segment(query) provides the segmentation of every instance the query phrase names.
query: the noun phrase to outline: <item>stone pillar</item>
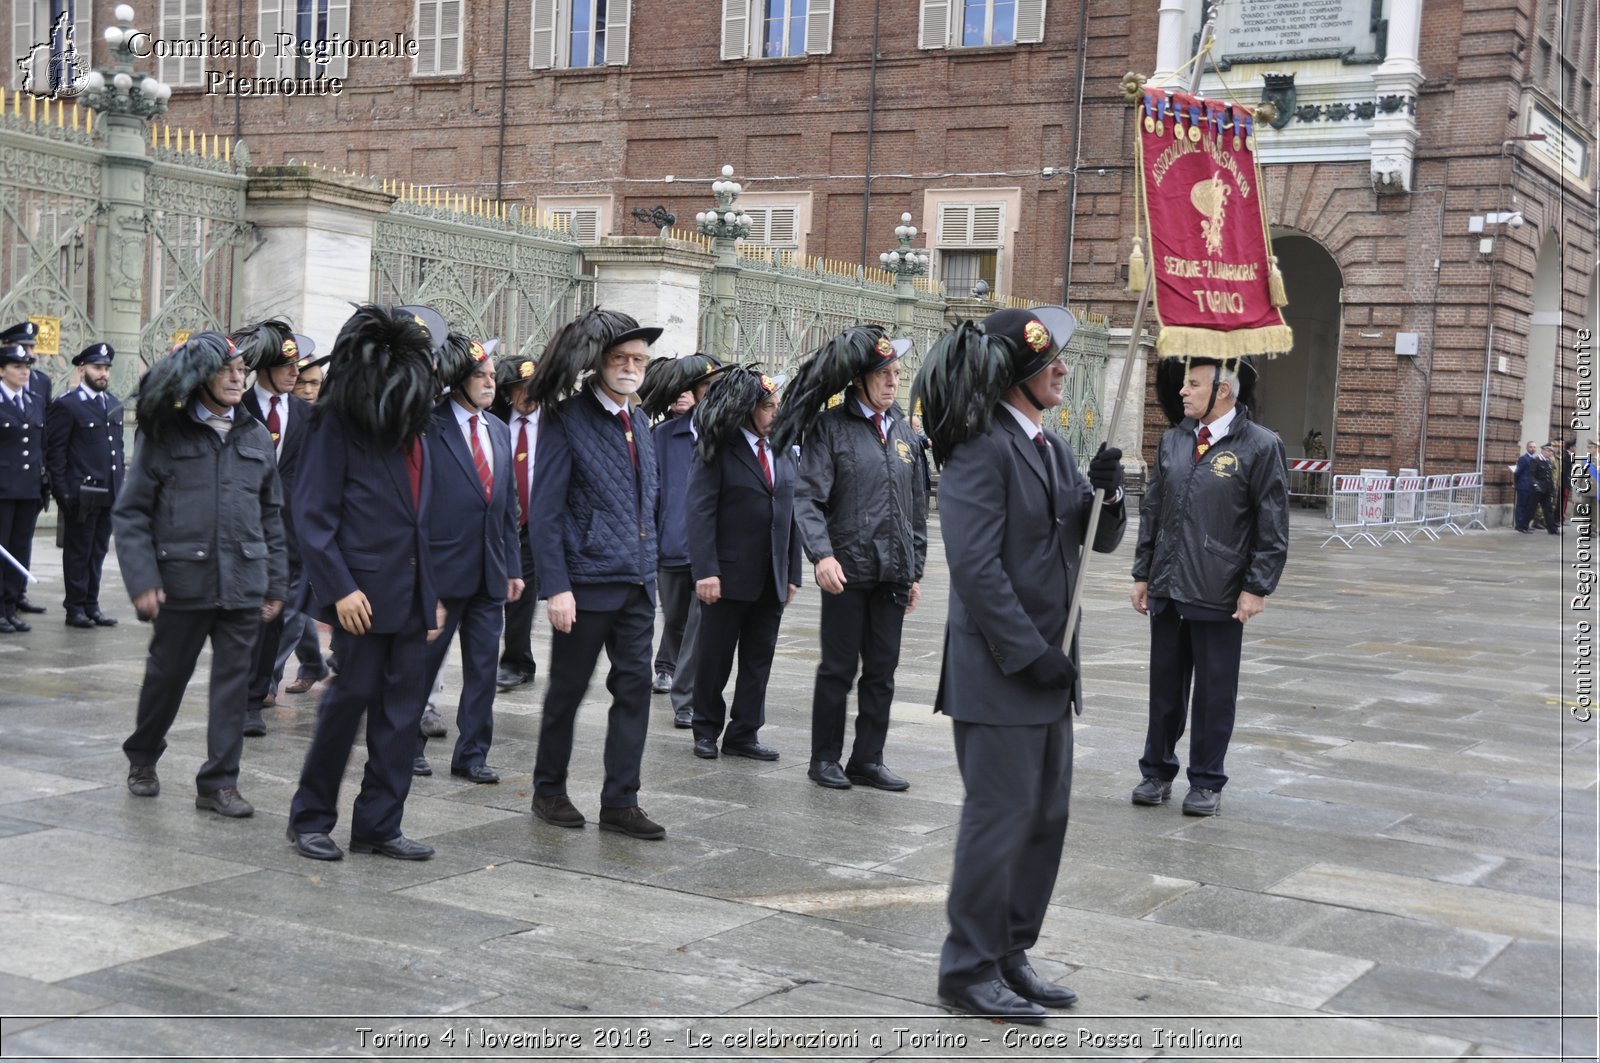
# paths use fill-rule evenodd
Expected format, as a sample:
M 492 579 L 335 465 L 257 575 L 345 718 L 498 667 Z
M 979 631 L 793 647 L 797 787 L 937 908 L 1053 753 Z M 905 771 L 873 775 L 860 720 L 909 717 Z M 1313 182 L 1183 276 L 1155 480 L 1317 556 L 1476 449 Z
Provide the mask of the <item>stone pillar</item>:
M 1374 188 L 1380 194 L 1399 194 L 1413 189 L 1413 164 L 1418 136 L 1415 114 L 1418 92 L 1423 80 L 1423 72 L 1418 60 L 1423 0 L 1391 0 L 1389 8 L 1386 58 L 1373 74 L 1374 90 L 1379 105 L 1369 134 L 1371 146 L 1371 172 Z
M 895 326 L 893 331 L 895 336 L 909 336 L 914 323 L 914 311 L 917 300 L 917 293 L 912 277 L 903 275 L 897 275 L 895 284 L 896 312 Z
M 1133 374 L 1126 399 L 1127 407 L 1117 420 L 1115 436 L 1107 439 L 1108 446 L 1120 448 L 1123 452 L 1123 467 L 1126 472 L 1143 478 L 1149 473 L 1143 458 L 1143 443 L 1149 358 L 1154 358 L 1154 336 L 1147 331 L 1129 353 L 1131 329 L 1114 328 L 1109 331 L 1108 353 L 1103 392 L 1103 409 L 1108 417 L 1116 414 L 1115 405 L 1125 371 Z
M 677 357 L 698 352 L 702 276 L 713 269 L 714 256 L 695 244 L 660 237 L 612 236 L 602 238 L 598 247 L 584 248 L 584 259 L 596 269 L 595 302 L 601 307 L 630 314 L 643 324 L 661 326 L 666 330 L 652 348 L 652 354 Z M 722 358 L 723 351 L 708 351 Z
M 97 338 L 112 345 L 119 354 L 113 365 L 112 391 L 126 396 L 135 389 L 142 367 L 140 356 L 149 237 L 146 230 L 145 205 L 146 186 L 152 163 L 146 153 L 147 134 L 145 120 L 130 114 L 101 114 L 99 120 L 104 140 L 102 191 L 107 211 L 105 221 L 96 226 L 96 320 L 101 325 Z M 62 352 L 69 357 L 77 352 Z
M 1158 35 L 1156 51 L 1155 70 L 1151 76 L 1151 81 L 1159 81 L 1172 75 L 1189 57 L 1190 47 L 1184 31 L 1188 5 L 1185 0 L 1161 0 L 1158 12 Z
M 352 311 L 351 303 L 364 303 L 371 299 L 373 242 L 376 220 L 387 213 L 394 197 L 376 190 L 364 181 L 346 180 L 302 166 L 250 166 L 245 217 L 255 228 L 257 243 L 244 257 L 236 324 L 242 324 L 277 315 L 288 319 L 298 331 L 313 338 L 320 353 L 327 353 Z

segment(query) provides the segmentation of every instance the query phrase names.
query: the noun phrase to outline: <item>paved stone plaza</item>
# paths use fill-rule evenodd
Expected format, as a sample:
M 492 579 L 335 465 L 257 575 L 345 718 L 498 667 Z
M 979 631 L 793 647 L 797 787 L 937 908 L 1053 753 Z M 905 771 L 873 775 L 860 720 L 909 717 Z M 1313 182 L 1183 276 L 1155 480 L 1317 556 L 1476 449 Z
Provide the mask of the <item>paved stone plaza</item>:
M 158 800 L 130 797 L 120 744 L 130 728 L 146 642 L 109 564 L 107 609 L 125 620 L 116 630 L 70 631 L 61 624 L 59 554 L 41 534 L 35 631 L 0 641 L 0 1009 L 4 1058 L 636 1057 L 953 1058 L 1595 1058 L 1597 724 L 1572 721 L 1560 684 L 1571 662 L 1558 540 L 1500 530 L 1412 545 L 1318 550 L 1325 524 L 1297 515 L 1288 570 L 1266 613 L 1247 629 L 1241 704 L 1221 817 L 1207 821 L 1129 804 L 1144 724 L 1147 633 L 1125 597 L 1133 534 L 1092 579 L 1083 646 L 1088 709 L 1077 725 L 1073 826 L 1036 966 L 1080 992 L 1081 1006 L 1031 1030 L 954 1017 L 937 1006 L 934 981 L 961 790 L 946 719 L 931 714 L 948 580 L 936 541 L 919 611 L 909 620 L 886 762 L 913 782 L 909 794 L 823 791 L 805 778 L 819 591 L 808 586 L 782 630 L 763 741 L 783 751 L 779 763 L 697 760 L 657 696 L 641 805 L 670 831 L 665 842 L 641 842 L 596 830 L 605 693 L 596 682 L 579 726 L 571 795 L 592 822 L 581 832 L 543 826 L 527 812 L 542 682 L 499 698 L 492 762 L 505 781 L 477 787 L 443 773 L 415 783 L 404 829 L 439 849 L 431 863 L 401 863 L 366 855 L 315 865 L 284 842 L 285 815 L 314 720 L 317 695 L 281 695 L 265 738 L 247 740 L 241 789 L 260 811 L 233 822 L 193 809 L 193 773 L 203 755 L 205 658 L 170 741 Z M 338 840 L 344 843 L 360 755 L 348 773 Z

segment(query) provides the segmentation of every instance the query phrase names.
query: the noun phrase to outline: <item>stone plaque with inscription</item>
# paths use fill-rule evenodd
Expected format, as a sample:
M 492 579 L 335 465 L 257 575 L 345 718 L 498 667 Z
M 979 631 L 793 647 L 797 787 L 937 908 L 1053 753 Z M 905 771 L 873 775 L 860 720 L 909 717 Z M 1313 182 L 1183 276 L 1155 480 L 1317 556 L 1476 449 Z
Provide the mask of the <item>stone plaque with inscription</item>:
M 1217 50 L 1226 64 L 1313 58 L 1342 58 L 1352 62 L 1380 62 L 1382 57 L 1376 25 L 1382 13 L 1379 0 L 1231 0 L 1220 7 Z

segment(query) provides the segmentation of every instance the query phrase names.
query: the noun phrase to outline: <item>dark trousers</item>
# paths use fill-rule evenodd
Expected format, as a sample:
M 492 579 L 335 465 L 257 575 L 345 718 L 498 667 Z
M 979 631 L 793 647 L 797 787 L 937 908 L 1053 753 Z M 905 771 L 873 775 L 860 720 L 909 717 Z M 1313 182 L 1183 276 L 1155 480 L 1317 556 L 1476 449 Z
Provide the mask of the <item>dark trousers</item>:
M 30 567 L 32 542 L 41 503 L 35 500 L 0 500 L 0 544 L 24 567 Z M 0 605 L 0 616 L 14 616 L 18 605 L 26 593 L 24 577 L 9 564 L 0 560 Z
M 898 585 L 882 584 L 865 588 L 846 588 L 840 595 L 822 593 L 821 618 L 821 659 L 815 682 L 812 713 L 812 763 L 841 760 L 846 728 L 847 700 L 859 663 L 861 672 L 857 692 L 858 710 L 851 764 L 880 764 L 888 727 L 907 601 L 907 588 Z
M 1553 493 L 1536 493 L 1536 502 L 1546 531 L 1551 534 L 1559 534 L 1559 526 L 1556 516 Z
M 284 624 L 273 666 L 271 687 L 275 688 L 282 677 L 288 657 L 293 654 L 298 660 L 297 679 L 321 679 L 329 675 L 329 669 L 323 658 L 319 631 L 314 616 L 285 607 L 283 612 Z
M 519 531 L 521 566 L 526 587 L 522 596 L 516 602 L 507 602 L 504 607 L 504 649 L 500 658 L 500 666 L 530 677 L 536 673 L 536 663 L 532 652 L 531 639 L 538 606 L 533 555 L 527 525 L 523 525 Z
M 1530 489 L 1517 488 L 1514 509 L 1514 528 L 1518 530 L 1524 530 L 1528 528 L 1534 513 L 1535 497 L 1534 492 Z
M 68 505 L 57 514 L 62 523 L 63 559 L 65 594 L 63 605 L 68 613 L 79 612 L 94 613 L 99 611 L 99 597 L 104 560 L 107 554 L 111 531 L 111 508 L 105 505 L 87 512 Z
M 262 625 L 260 635 L 253 651 L 246 701 L 240 708 L 257 708 L 268 693 L 275 692 L 274 667 L 285 627 L 285 620 L 281 610 L 278 616 Z
M 658 596 L 663 617 L 663 630 L 654 661 L 655 672 L 674 676 L 678 663 L 681 644 L 690 608 L 690 603 L 695 597 L 695 582 L 689 567 L 660 567 L 658 571 Z
M 1036 943 L 1055 883 L 1069 817 L 1073 746 L 1071 714 L 1052 724 L 1006 727 L 956 721 L 952 724 L 958 765 L 965 788 L 947 907 L 950 931 L 941 951 L 939 985 L 957 988 L 1000 977 L 1001 972 L 1027 963 L 1026 951 Z
M 652 675 L 650 671 L 655 607 L 644 587 L 633 588 L 623 605 L 611 611 L 580 610 L 570 632 L 552 631 L 550 663 L 534 773 L 534 792 L 542 797 L 566 793 L 576 714 L 586 693 L 602 648 L 607 652 L 611 667 L 605 685 L 612 696 L 604 752 L 605 780 L 600 797 L 603 808 L 635 807 L 640 783 L 640 766 L 648 725 Z
M 132 765 L 155 765 L 168 745 L 164 739 L 175 719 L 201 650 L 209 637 L 212 651 L 207 736 L 207 758 L 196 776 L 196 786 L 202 793 L 237 786 L 243 743 L 243 715 L 240 708 L 244 702 L 248 673 L 241 665 L 251 659 L 262 623 L 259 609 L 181 610 L 162 608 L 153 621 L 144 679 L 139 696 L 135 728 L 122 747 Z
M 351 840 L 386 841 L 400 835 L 404 803 L 411 786 L 415 740 L 430 681 L 426 632 L 420 616 L 413 627 L 400 633 L 352 636 L 336 625 L 332 648 L 341 669 L 322 697 L 316 728 L 290 810 L 290 824 L 297 833 L 330 833 L 337 821 L 337 794 L 364 714 L 366 718 L 367 759 L 360 790 L 353 806 Z
M 674 673 L 670 694 L 670 702 L 675 715 L 680 711 L 693 711 L 694 687 L 699 633 L 704 605 L 696 596 L 691 596 L 677 660 L 679 666 Z
M 456 717 L 458 736 L 451 759 L 452 770 L 485 764 L 493 735 L 493 706 L 496 693 L 496 654 L 504 621 L 504 599 L 477 595 L 469 598 L 441 599 L 446 608 L 445 626 L 429 647 L 428 674 L 436 677 L 444 662 L 452 639 L 459 629 L 463 679 Z M 418 731 L 416 755 L 424 755 L 427 739 Z
M 760 598 L 754 601 L 732 601 L 724 598 L 713 604 L 701 603 L 701 617 L 697 640 L 694 685 L 694 737 L 737 744 L 754 743 L 765 720 L 765 699 L 777 637 L 784 608 L 770 579 Z M 723 733 L 728 712 L 723 693 L 732 668 L 737 649 L 738 669 L 731 719 Z
M 1174 602 L 1158 610 L 1152 609 L 1148 729 L 1144 753 L 1139 762 L 1142 775 L 1172 781 L 1180 769 L 1174 748 L 1184 732 L 1186 711 L 1191 725 L 1189 779 L 1190 786 L 1219 791 L 1227 784 L 1224 762 L 1234 723 L 1242 641 L 1243 624 L 1233 620 L 1184 620 Z

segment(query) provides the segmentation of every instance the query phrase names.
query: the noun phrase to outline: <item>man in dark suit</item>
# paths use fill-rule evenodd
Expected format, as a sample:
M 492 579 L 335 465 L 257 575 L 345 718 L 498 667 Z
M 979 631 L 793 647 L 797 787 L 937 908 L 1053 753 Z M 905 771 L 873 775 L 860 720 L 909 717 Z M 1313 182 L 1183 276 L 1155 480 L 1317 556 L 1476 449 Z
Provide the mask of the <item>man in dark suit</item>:
M 965 790 L 948 905 L 950 928 L 941 956 L 938 990 L 942 1000 L 962 1011 L 1028 1023 L 1043 1021 L 1043 1007 L 1068 1007 L 1078 999 L 1070 989 L 1047 982 L 1033 971 L 1026 952 L 1037 940 L 1059 868 L 1068 818 L 1073 745 L 1072 709 L 1081 706 L 1076 633 L 1066 631 L 1071 595 L 1094 498 L 1091 484 L 1108 492 L 1093 548 L 1100 553 L 1114 551 L 1125 529 L 1119 450 L 1102 448 L 1084 479 L 1067 444 L 1042 428 L 1042 411 L 1060 404 L 1067 371 L 1060 353 L 1076 324 L 1063 307 L 998 311 L 978 326 L 963 322 L 936 344 L 916 381 L 937 459 L 942 463 L 941 518 L 952 589 L 935 710 L 951 716 L 956 753 Z M 972 395 L 964 380 L 992 381 L 990 392 Z M 977 423 L 968 421 L 967 410 L 984 411 Z
M 0 543 L 24 569 L 30 565 L 33 536 L 46 487 L 45 431 L 46 405 L 28 387 L 34 356 L 20 345 L 0 345 Z M 26 633 L 32 627 L 18 615 L 25 595 L 25 578 L 12 564 L 4 564 L 0 577 L 0 633 Z
M 271 318 L 233 333 L 231 338 L 246 364 L 255 374 L 255 385 L 246 391 L 242 405 L 247 412 L 267 428 L 274 447 L 274 456 L 286 498 L 285 521 L 289 550 L 290 582 L 297 599 L 302 576 L 299 546 L 292 519 L 292 501 L 302 451 L 309 432 L 311 405 L 291 394 L 298 377 L 300 350 L 311 341 L 292 332 L 287 322 Z M 282 614 L 263 625 L 247 693 L 244 734 L 253 737 L 267 733 L 261 709 L 275 705 L 278 652 L 287 618 Z
M 429 683 L 427 642 L 442 624 L 433 582 L 427 530 L 432 490 L 424 433 L 431 421 L 437 385 L 432 369 L 433 350 L 445 339 L 442 317 L 408 308 L 365 305 L 344 325 L 332 351 L 328 380 L 314 414 L 293 505 L 307 579 L 306 596 L 320 618 L 335 626 L 334 647 L 340 671 L 323 695 L 316 729 L 291 806 L 288 835 L 300 855 L 319 860 L 341 860 L 343 852 L 328 834 L 336 823 L 338 792 L 363 714 L 366 720 L 367 764 L 352 816 L 350 849 L 408 860 L 430 859 L 433 848 L 403 836 L 400 823 L 411 784 L 416 737 Z
M 537 606 L 537 596 L 531 591 L 535 585 L 533 556 L 529 528 L 533 478 L 536 470 L 541 411 L 537 403 L 530 399 L 527 386 L 536 366 L 534 359 L 523 357 L 507 357 L 499 360 L 496 372 L 496 398 L 493 412 L 508 425 L 512 448 L 512 473 L 516 487 L 519 560 L 525 591 L 514 600 L 508 597 L 505 607 L 504 646 L 496 679 L 498 691 L 505 692 L 532 681 L 537 671 L 532 651 L 531 639 Z
M 82 383 L 53 402 L 46 416 L 46 455 L 51 489 L 57 505 L 63 554 L 66 626 L 83 629 L 116 626 L 117 620 L 101 612 L 99 596 L 103 566 L 111 534 L 111 509 L 124 478 L 123 404 L 108 390 L 115 350 L 107 343 L 93 343 L 73 358 L 73 365 L 81 368 Z
M 657 563 L 655 524 L 657 469 L 648 420 L 632 405 L 649 361 L 648 347 L 663 329 L 641 326 L 630 316 L 596 308 L 577 317 L 553 340 L 530 381 L 531 398 L 547 413 L 531 509 L 542 516 L 532 533 L 540 595 L 547 598 L 552 629 L 551 662 L 534 773 L 533 814 L 558 827 L 581 828 L 586 820 L 568 798 L 567 785 L 575 719 L 603 647 L 612 663 L 606 689 L 611 693 L 599 827 L 652 841 L 666 834 L 639 806 L 640 768 L 648 724 Z M 585 372 L 591 376 L 579 390 L 555 406 Z
M 698 455 L 690 474 L 687 509 L 688 538 L 697 593 L 702 612 L 695 653 L 694 706 L 694 754 L 708 760 L 717 757 L 719 736 L 723 753 L 765 761 L 778 760 L 779 752 L 759 742 L 759 731 L 765 721 L 765 696 L 782 613 L 800 587 L 801 551 L 792 509 L 799 467 L 792 453 L 774 454 L 767 441 L 778 407 L 777 386 L 771 378 L 740 366 L 725 370 L 710 386 L 698 408 Z M 739 667 L 731 720 L 724 732 L 727 712 L 723 694 L 738 649 Z
M 433 493 L 428 535 L 435 587 L 445 611 L 444 629 L 431 646 L 426 670 L 436 675 L 454 635 L 459 628 L 463 679 L 456 719 L 458 736 L 451 761 L 451 774 L 482 784 L 498 783 L 499 775 L 486 763 L 493 732 L 493 706 L 496 690 L 496 664 L 505 604 L 520 597 L 524 589 L 520 565 L 511 439 L 506 425 L 487 412 L 495 397 L 495 367 L 483 344 L 452 332 L 439 356 L 438 376 L 451 392 L 435 409 L 428 439 Z M 426 737 L 419 734 L 414 775 L 425 762 Z
M 266 429 L 239 411 L 246 371 L 226 336 L 202 331 L 150 368 L 138 391 L 139 433 L 133 463 L 113 513 L 122 577 L 139 616 L 153 625 L 134 731 L 122 745 L 130 765 L 127 787 L 134 796 L 153 797 L 160 793 L 156 767 L 201 649 L 209 640 L 212 658 L 206 760 L 196 776 L 196 807 L 230 818 L 250 817 L 254 810 L 238 790 L 246 669 L 262 624 L 276 615 L 288 593 L 287 551 L 281 521 L 281 491 Z

